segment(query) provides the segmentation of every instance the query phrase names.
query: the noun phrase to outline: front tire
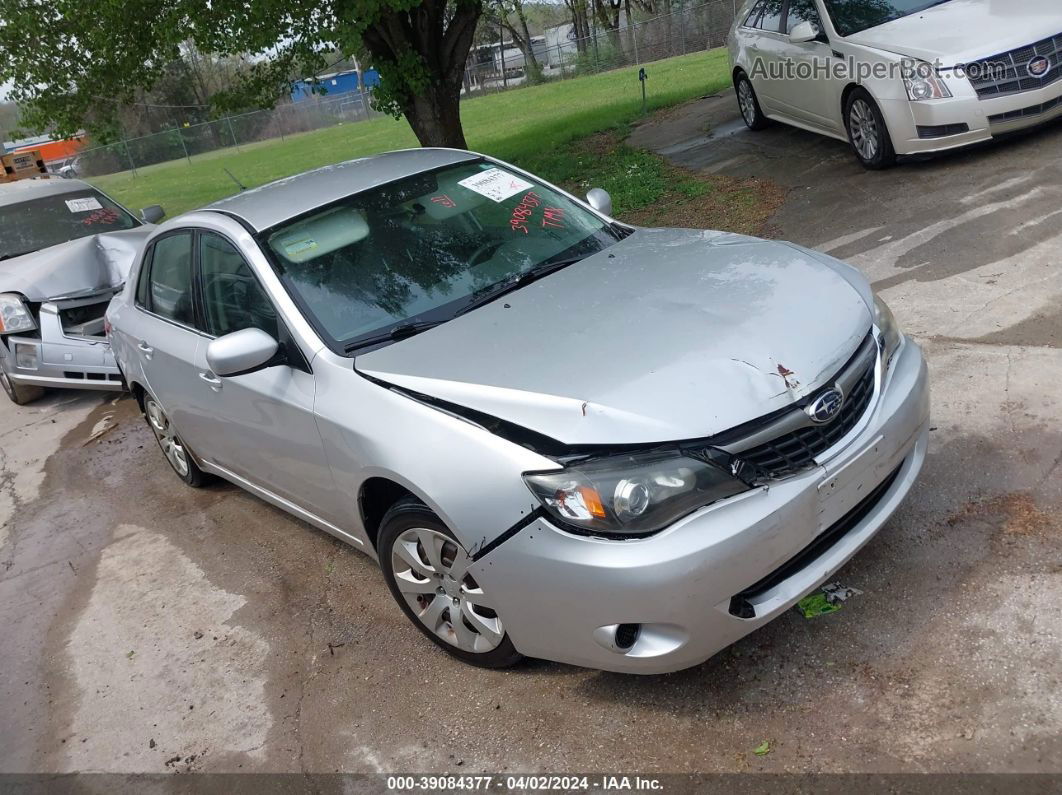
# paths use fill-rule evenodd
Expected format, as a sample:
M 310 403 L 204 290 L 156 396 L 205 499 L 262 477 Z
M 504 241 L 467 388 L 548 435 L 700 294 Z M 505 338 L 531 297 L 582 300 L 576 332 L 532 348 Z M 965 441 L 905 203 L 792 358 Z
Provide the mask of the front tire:
M 857 158 L 864 167 L 870 170 L 882 170 L 890 168 L 895 165 L 897 158 L 889 132 L 883 116 L 876 102 L 865 89 L 858 88 L 850 94 L 845 104 L 845 121 L 849 139 Z
M 757 131 L 764 129 L 769 125 L 769 121 L 763 113 L 754 89 L 748 76 L 743 72 L 738 72 L 734 82 L 740 112 L 745 123 L 750 130 Z
M 380 564 L 387 584 L 403 612 L 420 631 L 437 645 L 456 658 L 476 666 L 494 669 L 508 667 L 523 659 L 515 649 L 489 597 L 467 571 L 472 562 L 468 553 L 441 519 L 423 504 L 407 497 L 395 504 L 382 519 L 378 547 Z
M 0 366 L 0 386 L 2 386 L 5 393 L 12 402 L 17 405 L 25 405 L 38 399 L 45 394 L 45 389 L 37 386 L 18 384 L 11 380 L 1 364 Z
M 144 416 L 166 459 L 177 476 L 188 486 L 198 489 L 208 481 L 207 475 L 198 467 L 188 450 L 176 432 L 162 408 L 151 395 L 145 393 L 143 400 Z

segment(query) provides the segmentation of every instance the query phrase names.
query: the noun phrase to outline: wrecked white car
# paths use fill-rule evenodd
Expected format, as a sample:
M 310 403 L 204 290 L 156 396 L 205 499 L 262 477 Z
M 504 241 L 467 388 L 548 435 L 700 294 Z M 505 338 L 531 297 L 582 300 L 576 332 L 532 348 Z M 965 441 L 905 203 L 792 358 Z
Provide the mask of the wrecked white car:
M 131 263 L 144 240 L 164 214 L 158 205 L 142 209 L 140 221 L 120 205 L 84 181 L 65 179 L 27 179 L 0 185 L 0 382 L 9 398 L 17 404 L 28 403 L 52 387 L 121 390 L 124 385 L 105 336 L 104 315 L 111 297 L 122 288 Z

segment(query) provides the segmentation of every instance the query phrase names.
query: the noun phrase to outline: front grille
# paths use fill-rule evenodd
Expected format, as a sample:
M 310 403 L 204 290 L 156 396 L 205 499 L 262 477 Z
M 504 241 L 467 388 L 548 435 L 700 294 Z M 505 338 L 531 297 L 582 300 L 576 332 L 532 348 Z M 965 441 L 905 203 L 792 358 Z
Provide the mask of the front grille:
M 1002 114 L 990 115 L 988 118 L 989 122 L 993 124 L 1003 123 L 1026 118 L 1036 117 L 1047 113 L 1062 104 L 1062 97 L 1058 97 L 1048 102 L 1031 106 Z
M 956 123 L 956 124 L 929 126 L 918 126 L 917 131 L 920 139 L 932 139 L 946 137 L 965 133 L 969 131 L 969 126 L 965 123 Z
M 812 424 L 801 409 L 796 409 L 807 421 L 804 426 L 775 437 L 766 442 L 736 453 L 739 458 L 763 470 L 772 478 L 784 477 L 813 466 L 817 458 L 854 429 L 867 410 L 874 393 L 877 356 L 869 354 L 868 347 L 876 355 L 876 344 L 871 336 L 861 347 L 853 361 L 845 369 L 857 365 L 861 368 L 854 376 L 854 380 L 845 391 L 845 399 L 840 413 L 827 424 Z M 814 393 L 806 402 L 813 402 L 820 393 Z M 819 392 L 830 388 L 831 383 Z
M 966 65 L 965 71 L 980 99 L 988 99 L 1040 89 L 1052 84 L 1062 78 L 1062 33 L 1031 45 L 977 61 Z M 1042 77 L 1033 77 L 1028 70 L 1029 63 L 1036 57 L 1046 57 L 1051 64 L 1048 70 Z

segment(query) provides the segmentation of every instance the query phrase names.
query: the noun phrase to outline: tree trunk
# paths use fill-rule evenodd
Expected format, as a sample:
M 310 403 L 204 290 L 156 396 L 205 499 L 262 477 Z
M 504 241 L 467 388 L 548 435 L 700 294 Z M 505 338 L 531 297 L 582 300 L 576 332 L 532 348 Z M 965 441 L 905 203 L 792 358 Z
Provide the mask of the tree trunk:
M 529 29 L 521 0 L 514 0 L 514 7 L 522 32 L 522 38 L 526 45 L 524 50 L 526 71 L 529 82 L 539 82 L 542 77 L 542 70 L 534 53 L 532 38 Z
M 363 42 L 378 66 L 384 66 L 382 92 L 390 92 L 391 110 L 401 110 L 422 146 L 467 148 L 460 117 L 460 100 L 466 65 L 477 22 L 482 11 L 482 2 L 459 2 L 448 8 L 447 0 L 424 0 L 421 4 L 407 11 L 394 11 L 385 14 L 363 32 Z M 408 71 L 397 64 L 416 59 L 427 74 L 410 78 Z
M 619 15 L 621 6 L 619 0 L 594 0 L 594 12 L 599 23 L 606 29 L 610 44 L 613 48 L 613 56 L 620 51 L 619 22 Z
M 435 84 L 419 95 L 413 98 L 406 106 L 405 115 L 418 140 L 422 146 L 467 149 L 467 146 L 460 117 L 460 81 L 455 88 L 447 85 Z
M 581 54 L 586 54 L 589 44 L 588 39 L 590 35 L 590 28 L 588 16 L 587 0 L 564 0 L 571 14 L 572 22 L 576 38 L 577 51 Z
M 528 83 L 539 83 L 542 78 L 542 69 L 534 53 L 531 37 L 522 5 L 521 0 L 513 0 L 513 5 L 517 18 L 516 24 L 510 19 L 503 2 L 497 5 L 497 23 L 508 32 L 516 45 L 520 49 L 525 61 L 525 72 Z

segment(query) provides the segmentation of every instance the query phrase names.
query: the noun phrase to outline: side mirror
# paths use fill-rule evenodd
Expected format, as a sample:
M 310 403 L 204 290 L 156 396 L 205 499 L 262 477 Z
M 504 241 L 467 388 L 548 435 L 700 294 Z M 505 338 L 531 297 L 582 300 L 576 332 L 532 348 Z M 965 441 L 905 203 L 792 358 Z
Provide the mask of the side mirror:
M 612 213 L 612 201 L 608 192 L 599 188 L 593 188 L 587 193 L 586 198 L 589 205 L 598 212 L 611 217 Z
M 165 216 L 165 212 L 162 206 L 158 205 L 151 205 L 140 210 L 141 219 L 144 223 L 155 224 L 162 220 Z
M 215 375 L 226 377 L 241 375 L 261 369 L 269 364 L 277 354 L 280 344 L 267 333 L 257 328 L 247 328 L 215 339 L 208 344 L 206 352 L 207 364 Z
M 790 41 L 794 43 L 802 43 L 814 41 L 819 39 L 821 35 L 821 31 L 817 25 L 810 21 L 802 21 L 793 28 L 789 35 Z

